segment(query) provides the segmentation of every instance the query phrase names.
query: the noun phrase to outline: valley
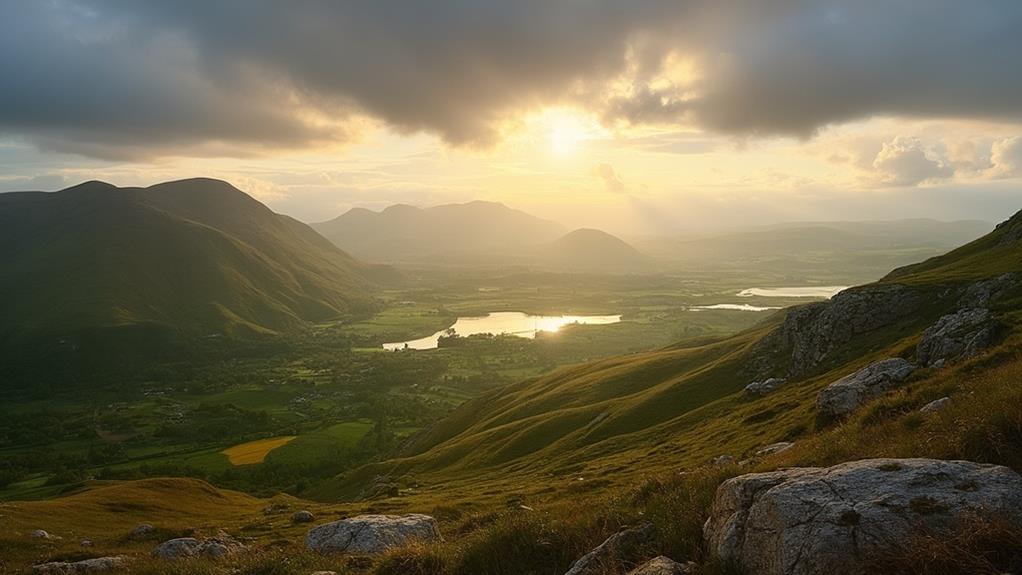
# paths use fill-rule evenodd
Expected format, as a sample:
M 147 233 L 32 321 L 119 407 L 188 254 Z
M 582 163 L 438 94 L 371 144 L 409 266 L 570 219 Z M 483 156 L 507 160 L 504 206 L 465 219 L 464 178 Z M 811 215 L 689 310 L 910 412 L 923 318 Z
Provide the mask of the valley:
M 161 332 L 168 349 L 127 362 L 96 352 L 123 340 L 131 322 L 79 341 L 95 347 L 83 351 L 60 342 L 64 361 L 51 364 L 28 360 L 12 363 L 0 413 L 0 509 L 14 521 L 0 536 L 0 549 L 17 558 L 74 556 L 71 540 L 26 545 L 19 534 L 43 520 L 49 532 L 86 536 L 108 551 L 133 555 L 139 572 L 159 572 L 161 563 L 140 559 L 156 540 L 118 538 L 137 523 L 157 522 L 159 538 L 193 534 L 236 545 L 221 529 L 263 550 L 250 557 L 252 571 L 277 562 L 357 573 L 523 573 L 561 570 L 608 532 L 646 518 L 657 527 L 657 548 L 703 561 L 709 573 L 718 573 L 696 534 L 708 511 L 713 486 L 740 473 L 792 465 L 828 465 L 863 457 L 961 458 L 1021 467 L 1013 441 L 1017 390 L 1002 383 L 1018 371 L 1017 284 L 1017 216 L 993 233 L 945 255 L 924 243 L 898 249 L 900 258 L 929 253 L 933 258 L 870 277 L 835 248 L 805 273 L 802 262 L 771 257 L 739 267 L 736 259 L 690 267 L 677 257 L 650 268 L 597 272 L 517 263 L 477 266 L 439 262 L 384 267 L 351 260 L 370 296 L 364 307 L 304 318 L 293 327 L 205 333 L 180 325 Z M 971 297 L 998 317 L 994 346 L 947 368 L 920 366 L 907 386 L 835 425 L 821 415 L 816 396 L 837 379 L 887 357 L 914 357 L 927 328 Z M 287 518 L 297 509 L 328 517 L 364 513 L 429 512 L 444 533 L 465 533 L 440 546 L 403 548 L 359 567 L 296 548 L 304 528 Z M 978 393 L 978 403 L 956 402 L 938 417 L 921 417 L 915 410 L 933 400 Z M 760 398 L 745 387 L 766 380 L 792 382 Z M 176 514 L 148 500 L 159 492 L 183 500 Z M 70 324 L 50 332 L 49 338 L 84 337 Z M 556 554 L 534 545 L 545 537 L 557 537 Z M 968 426 L 943 427 L 947 417 L 964 418 Z M 515 559 L 499 566 L 491 558 L 509 554 Z M 882 443 L 869 441 L 878 432 L 890 439 Z

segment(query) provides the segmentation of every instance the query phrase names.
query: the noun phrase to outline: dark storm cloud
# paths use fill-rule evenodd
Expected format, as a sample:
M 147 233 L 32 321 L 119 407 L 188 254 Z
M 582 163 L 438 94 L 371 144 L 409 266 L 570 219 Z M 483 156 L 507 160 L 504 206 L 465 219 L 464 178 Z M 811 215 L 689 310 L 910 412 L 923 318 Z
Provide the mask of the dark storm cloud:
M 1022 51 L 1022 4 L 1013 0 L 847 1 L 837 2 L 543 0 L 369 1 L 184 0 L 146 3 L 126 0 L 0 1 L 0 131 L 30 139 L 42 147 L 97 156 L 151 155 L 297 146 L 345 138 L 342 121 L 356 113 L 377 117 L 401 132 L 428 131 L 454 143 L 486 143 L 495 139 L 498 122 L 513 111 L 554 103 L 585 104 L 609 118 L 641 123 L 693 122 L 718 131 L 745 134 L 809 134 L 819 125 L 878 114 L 1010 118 L 1022 117 L 1022 75 L 1016 71 Z M 665 55 L 673 51 L 695 59 L 698 79 L 690 85 L 670 86 L 652 82 Z M 631 94 L 607 96 L 606 83 L 625 76 L 636 85 Z

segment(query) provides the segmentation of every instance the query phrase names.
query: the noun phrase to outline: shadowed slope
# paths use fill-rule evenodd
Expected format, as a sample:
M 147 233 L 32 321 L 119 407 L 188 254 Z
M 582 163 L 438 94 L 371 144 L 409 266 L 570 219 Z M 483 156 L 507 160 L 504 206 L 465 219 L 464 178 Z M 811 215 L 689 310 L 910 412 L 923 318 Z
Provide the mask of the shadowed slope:
M 100 182 L 90 182 L 55 193 L 28 192 L 0 194 L 0 255 L 6 264 L 0 270 L 0 316 L 5 318 L 0 338 L 39 335 L 69 335 L 87 329 L 149 325 L 192 334 L 280 331 L 297 327 L 304 323 L 366 310 L 371 302 L 366 272 L 371 268 L 346 255 L 302 223 L 280 215 L 223 181 L 195 179 L 162 184 L 146 188 L 119 188 Z

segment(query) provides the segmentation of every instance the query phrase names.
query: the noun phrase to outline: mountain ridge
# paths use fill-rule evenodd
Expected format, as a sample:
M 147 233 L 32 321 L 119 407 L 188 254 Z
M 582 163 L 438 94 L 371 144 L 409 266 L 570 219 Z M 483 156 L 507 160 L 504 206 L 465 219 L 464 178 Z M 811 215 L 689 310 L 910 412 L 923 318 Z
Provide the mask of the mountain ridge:
M 351 258 L 297 220 L 279 215 L 235 187 L 218 180 L 201 178 L 162 183 L 145 188 L 121 188 L 99 181 L 86 182 L 57 192 L 17 192 L 0 195 L 0 233 L 6 265 L 0 273 L 0 293 L 5 301 L 20 300 L 19 307 L 3 306 L 6 336 L 18 333 L 68 333 L 87 328 L 150 324 L 184 332 L 234 331 L 270 332 L 295 328 L 309 321 L 358 312 L 371 306 L 372 267 Z M 19 288 L 25 284 L 39 287 L 29 293 Z

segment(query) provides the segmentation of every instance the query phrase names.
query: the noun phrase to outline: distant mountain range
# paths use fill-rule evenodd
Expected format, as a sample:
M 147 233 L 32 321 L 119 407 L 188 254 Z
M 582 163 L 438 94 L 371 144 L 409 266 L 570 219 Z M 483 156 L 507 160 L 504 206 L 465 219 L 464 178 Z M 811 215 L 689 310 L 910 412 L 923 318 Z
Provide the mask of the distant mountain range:
M 276 213 L 226 182 L 208 179 L 190 179 L 140 188 L 120 188 L 95 180 L 54 193 L 22 192 L 0 194 L 0 318 L 0 339 L 25 336 L 72 336 L 85 330 L 143 326 L 205 336 L 239 333 L 268 333 L 294 328 L 308 322 L 363 312 L 372 306 L 371 288 L 373 277 L 387 271 L 358 261 L 330 243 L 305 224 Z
M 370 261 L 419 263 L 424 260 L 443 260 L 460 256 L 499 252 L 512 252 L 524 246 L 532 246 L 552 241 L 566 232 L 561 225 L 494 202 L 474 201 L 462 204 L 450 204 L 426 208 L 421 208 L 400 204 L 391 206 L 379 212 L 356 207 L 332 220 L 311 226 L 343 250 Z

